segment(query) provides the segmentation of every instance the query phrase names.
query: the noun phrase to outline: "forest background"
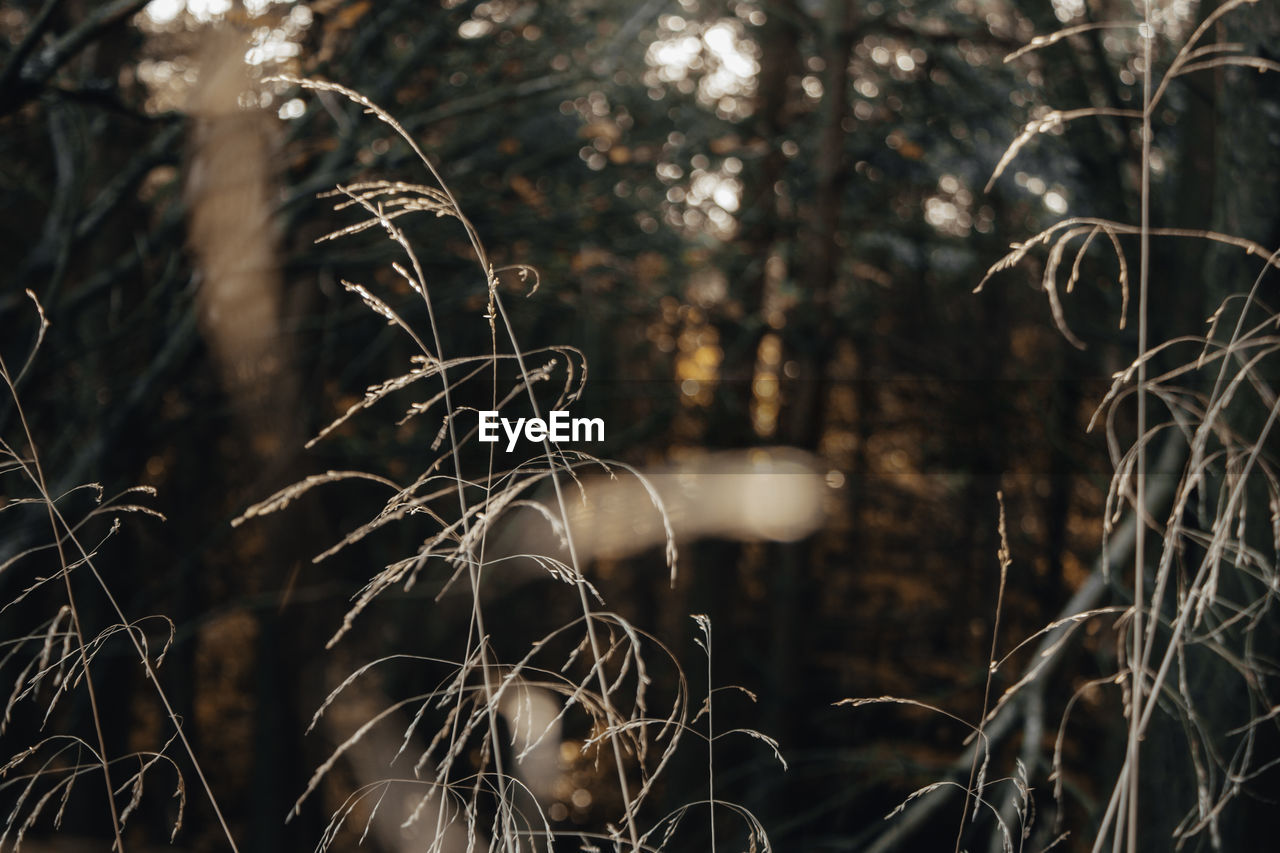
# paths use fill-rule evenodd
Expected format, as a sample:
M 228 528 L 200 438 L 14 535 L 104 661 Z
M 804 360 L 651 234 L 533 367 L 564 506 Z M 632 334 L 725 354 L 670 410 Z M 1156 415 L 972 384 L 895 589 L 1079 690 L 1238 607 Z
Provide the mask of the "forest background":
M 778 850 L 860 849 L 885 840 L 882 817 L 914 789 L 952 773 L 967 726 L 912 705 L 837 706 L 844 698 L 891 695 L 935 705 L 974 725 L 1032 658 L 1030 646 L 986 687 L 994 637 L 998 658 L 1053 619 L 1092 575 L 1101 550 L 1113 464 L 1102 429 L 1085 430 L 1117 373 L 1139 353 L 1137 300 L 1126 300 L 1103 240 L 1079 261 L 1056 321 L 1043 289 L 1044 252 L 975 287 L 1009 247 L 1068 215 L 1138 222 L 1143 143 L 1126 111 L 1141 106 L 1142 50 L 1135 28 L 1090 28 L 1006 63 L 1005 56 L 1063 25 L 1133 18 L 1132 4 L 1107 0 L 696 0 L 177 2 L 9 1 L 0 10 L 0 353 L 13 370 L 24 361 L 38 324 L 29 288 L 52 325 L 18 388 L 54 494 L 97 481 L 109 495 L 141 483 L 158 491 L 146 504 L 167 519 L 134 518 L 97 555 L 98 570 L 128 615 L 165 614 L 176 628 L 160 674 L 242 850 L 310 849 L 353 782 L 340 774 L 287 825 L 284 818 L 332 746 L 306 726 L 327 691 L 360 661 L 393 650 L 448 656 L 472 613 L 435 597 L 448 574 L 376 602 L 332 652 L 324 646 L 370 574 L 417 546 L 412 531 L 372 538 L 319 565 L 310 558 L 366 519 L 364 486 L 311 493 L 282 515 L 233 527 L 230 521 L 289 481 L 359 463 L 396 476 L 419 469 L 440 422 L 365 419 L 304 452 L 303 444 L 377 382 L 403 371 L 412 350 L 340 284 L 359 281 L 400 307 L 414 296 L 389 265 L 399 254 L 377 231 L 316 243 L 349 222 L 322 191 L 367 179 L 425 180 L 407 145 L 344 97 L 260 80 L 279 73 L 337 81 L 389 110 L 439 166 L 497 265 L 536 267 L 539 289 L 513 275 L 498 277 L 522 342 L 578 346 L 591 372 L 574 414 L 605 419 L 608 442 L 592 452 L 643 467 L 705 458 L 707 450 L 794 446 L 818 459 L 826 522 L 803 541 L 682 541 L 674 583 L 658 548 L 595 562 L 587 574 L 611 606 L 685 658 L 698 653 L 696 613 L 715 625 L 714 681 L 751 690 L 717 698 L 717 727 L 747 726 L 776 738 L 789 769 L 751 738 L 717 747 L 716 794 L 748 807 Z M 1151 220 L 1280 246 L 1280 75 L 1224 65 L 1178 79 L 1153 121 Z M 1067 849 L 1089 849 L 1126 751 L 1120 691 L 1088 684 L 1116 670 L 1124 624 L 1100 617 L 1076 633 L 1041 697 L 1041 764 L 1027 768 L 1039 810 L 1029 842 L 1040 850 L 1057 836 L 1047 760 L 1066 703 L 1077 703 L 1062 752 Z M 228 31 L 245 42 L 256 101 L 233 111 L 270 155 L 270 252 L 263 257 L 266 303 L 249 293 L 214 306 L 200 289 L 218 263 L 201 237 L 233 226 L 200 208 L 201 183 L 235 160 L 208 101 L 210 53 Z M 1151 341 L 1196 335 L 1228 294 L 1248 290 L 1264 261 L 1215 243 L 1184 238 L 1152 244 Z M 100 708 L 75 692 L 50 718 L 69 731 L 89 731 L 96 716 L 109 753 L 160 746 L 170 733 L 129 647 L 105 644 L 93 664 Z M 405 225 L 426 261 L 437 312 L 458 350 L 484 350 L 490 339 L 488 295 L 464 235 L 425 217 Z M 1149 735 L 1145 801 L 1149 849 L 1161 849 L 1196 798 L 1195 768 L 1175 718 Z M 496 643 L 520 643 L 572 618 L 550 580 L 498 583 L 486 605 Z M 0 557 L 5 602 L 50 572 L 35 560 L 6 562 L 48 538 L 47 521 L 7 483 Z M 1201 832 L 1189 843 L 1237 849 L 1275 827 L 1271 771 L 1244 779 L 1221 819 L 1226 841 Z M 1280 5 L 1266 0 L 1223 15 L 1210 34 L 1270 63 L 1280 42 Z M 586 770 L 564 789 L 554 816 L 568 830 L 616 820 L 616 803 Z M 101 850 L 111 826 L 86 777 L 64 809 L 63 832 Z M 1159 1 L 1159 64 L 1221 4 Z M 1039 134 L 990 187 L 987 180 L 1027 122 L 1075 105 L 1115 112 Z M 167 838 L 173 806 L 157 788 L 129 823 L 130 850 Z M 178 843 L 185 849 L 225 849 L 208 804 L 192 795 Z M 0 759 L 21 753 L 45 719 L 42 704 L 11 704 Z M 1274 686 L 1203 684 L 1209 715 L 1277 697 Z M 956 839 L 961 797 L 937 818 L 892 844 L 933 850 Z M 706 767 L 693 758 L 662 785 L 661 804 L 705 799 Z M 6 639 L 34 630 L 43 590 L 0 615 Z M 276 331 L 228 345 L 208 317 L 220 312 L 246 328 L 267 317 Z M 1264 613 L 1251 640 L 1269 661 L 1277 625 Z M 0 432 L 18 447 L 19 407 L 0 404 Z M 1019 726 L 996 751 L 1008 774 L 1027 730 Z M 674 848 L 707 850 L 706 828 L 683 827 Z M 98 630 L 114 618 L 88 597 L 78 618 Z M 964 830 L 974 850 L 992 830 L 989 815 Z M 1274 724 L 1257 748 L 1263 766 L 1277 754 Z M 1001 580 L 1001 491 L 1011 565 Z M 1128 602 L 1120 570 L 1102 603 Z M 1133 442 L 1133 412 L 1121 410 L 1115 430 Z M 395 671 L 381 687 L 393 694 L 416 676 Z M 28 834 L 50 833 L 49 813 Z

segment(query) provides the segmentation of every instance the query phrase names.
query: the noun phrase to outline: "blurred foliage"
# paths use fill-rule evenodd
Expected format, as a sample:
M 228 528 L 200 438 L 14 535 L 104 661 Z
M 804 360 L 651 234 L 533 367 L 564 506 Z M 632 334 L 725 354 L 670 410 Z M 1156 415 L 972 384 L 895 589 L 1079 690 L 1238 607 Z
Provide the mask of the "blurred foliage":
M 187 245 L 184 192 L 194 120 L 183 113 L 210 28 L 234 28 L 249 37 L 257 77 L 283 72 L 341 82 L 395 114 L 443 171 L 498 264 L 537 267 L 540 288 L 503 276 L 522 342 L 580 346 L 592 371 L 581 410 L 608 423 L 607 455 L 648 463 L 705 446 L 796 445 L 818 453 L 831 472 L 829 527 L 799 545 L 708 542 L 685 548 L 675 590 L 647 559 L 596 567 L 608 600 L 678 650 L 692 649 L 689 613 L 708 612 L 717 626 L 716 678 L 755 690 L 759 704 L 724 710 L 778 738 L 793 770 L 782 775 L 749 749 L 720 756 L 722 791 L 756 811 L 779 849 L 849 849 L 902 797 L 949 764 L 962 731 L 896 708 L 850 712 L 830 706 L 847 695 L 916 695 L 972 720 L 980 713 L 998 571 L 995 490 L 1006 491 L 1013 559 L 1000 648 L 1042 626 L 1083 579 L 1099 545 L 1101 500 L 1111 471 L 1101 441 L 1082 429 L 1114 372 L 1133 358 L 1133 323 L 1122 331 L 1114 258 L 1089 253 L 1066 318 L 1088 349 L 1073 351 L 1051 326 L 1034 263 L 970 292 L 1003 249 L 1065 214 L 1134 217 L 1136 129 L 1115 119 L 1085 122 L 1037 139 L 988 193 L 982 189 L 1008 143 L 1046 108 L 1134 104 L 1135 35 L 1095 30 L 1006 65 L 1004 55 L 1076 15 L 1110 19 L 1129 4 L 1012 0 L 563 0 L 327 0 L 218 4 L 116 3 L 10 1 L 0 12 L 0 254 L 8 271 L 0 297 L 5 357 L 25 350 L 24 287 L 36 291 L 52 322 L 48 348 L 25 381 L 26 406 L 62 489 L 84 481 L 155 485 L 167 524 L 142 523 L 108 554 L 108 575 L 130 613 L 166 612 L 180 627 L 168 673 L 248 850 L 307 849 L 325 817 L 316 806 L 286 829 L 279 824 L 324 750 L 301 733 L 333 670 L 382 649 L 448 652 L 468 613 L 418 590 L 375 608 L 353 650 L 325 659 L 321 647 L 368 571 L 416 547 L 407 532 L 361 546 L 347 559 L 312 567 L 308 558 L 364 519 L 360 491 L 317 495 L 284 521 L 232 531 L 226 521 L 291 478 L 359 463 L 397 475 L 416 470 L 438 424 L 365 419 L 304 455 L 300 445 L 372 383 L 402 371 L 411 352 L 338 283 L 361 282 L 412 313 L 412 295 L 389 270 L 394 248 L 376 232 L 316 245 L 314 239 L 351 222 L 318 192 L 367 179 L 425 180 L 410 151 L 352 103 L 263 84 L 258 107 L 273 119 L 284 330 L 296 387 L 277 422 L 245 432 L 199 333 L 194 295 L 202 282 Z M 426 215 L 406 226 L 426 261 L 449 352 L 487 348 L 486 291 L 460 229 Z M 1222 146 L 1173 109 L 1157 121 L 1159 216 L 1173 224 L 1208 225 L 1225 201 L 1203 179 L 1221 173 Z M 1166 262 L 1153 323 L 1175 334 L 1216 304 L 1204 256 Z M 503 592 L 506 643 L 572 617 L 546 589 Z M 1112 659 L 1114 635 L 1105 627 L 1087 637 L 1049 700 L 1057 706 Z M 1102 760 L 1083 747 L 1071 763 L 1071 808 L 1096 809 Z M 1193 78 L 1172 102 L 1192 115 L 1213 86 L 1222 115 L 1240 94 L 1230 81 Z M 145 699 L 131 699 L 110 723 L 119 742 L 158 725 Z M 183 835 L 193 850 L 218 847 L 197 803 Z M 661 793 L 666 805 L 700 797 L 696 765 Z M 0 543 L 0 558 L 29 546 L 39 531 L 10 522 Z M 1272 203 L 1245 227 L 1268 246 L 1280 242 Z M 1251 194 L 1274 201 L 1274 171 Z M 951 843 L 955 823 L 941 820 L 934 843 Z M 608 817 L 602 808 L 570 815 L 587 824 Z

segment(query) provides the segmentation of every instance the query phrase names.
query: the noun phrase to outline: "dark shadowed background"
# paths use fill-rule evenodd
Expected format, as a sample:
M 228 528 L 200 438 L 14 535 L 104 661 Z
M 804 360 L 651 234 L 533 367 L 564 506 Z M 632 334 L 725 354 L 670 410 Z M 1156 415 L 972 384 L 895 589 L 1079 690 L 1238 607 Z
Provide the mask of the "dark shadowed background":
M 439 593 L 451 571 L 431 565 L 413 589 L 382 595 L 327 652 L 352 596 L 384 565 L 415 553 L 431 524 L 389 528 L 316 565 L 310 559 L 378 512 L 385 491 L 362 481 L 313 491 L 279 514 L 233 527 L 230 520 L 287 483 L 328 470 L 358 468 L 409 480 L 432 458 L 438 414 L 396 423 L 414 396 L 371 408 L 307 451 L 302 445 L 376 383 L 407 370 L 413 345 L 341 284 L 362 283 L 418 327 L 423 304 L 390 265 L 403 255 L 379 228 L 316 244 L 361 217 L 319 192 L 376 179 L 431 183 L 407 144 L 345 97 L 261 80 L 278 72 L 350 86 L 394 115 L 440 169 L 497 266 L 530 265 L 540 274 L 536 292 L 514 272 L 496 277 L 523 347 L 576 346 L 590 369 L 573 414 L 604 419 L 607 441 L 589 451 L 645 468 L 703 464 L 711 451 L 787 446 L 811 453 L 825 515 L 817 532 L 793 543 L 709 536 L 682 542 L 674 584 L 659 545 L 597 557 L 585 573 L 613 609 L 658 638 L 682 661 L 695 698 L 707 689 L 694 613 L 712 619 L 714 680 L 755 694 L 717 693 L 716 728 L 753 727 L 778 740 L 787 772 L 751 737 L 717 744 L 716 795 L 752 810 L 779 851 L 865 849 L 887 827 L 880 819 L 910 792 L 949 773 L 968 729 L 912 706 L 835 707 L 845 697 L 908 696 L 975 723 L 982 713 L 1000 576 L 997 492 L 1002 490 L 1011 558 L 996 641 L 999 656 L 1057 616 L 1101 554 L 1104 504 L 1113 468 L 1101 429 L 1084 430 L 1115 374 L 1137 354 L 1137 297 L 1123 306 L 1114 251 L 1102 236 L 1079 263 L 1062 319 L 1083 349 L 1058 331 L 1041 287 L 1044 250 L 973 289 L 1009 246 L 1070 215 L 1138 221 L 1141 139 L 1132 119 L 1105 115 L 1040 134 L 986 191 L 1004 148 L 1051 108 L 1140 108 L 1141 53 L 1135 29 L 1093 29 L 1007 63 L 1006 53 L 1065 24 L 1132 17 L 1132 4 L 1110 0 L 485 0 L 154 1 L 8 0 L 0 9 L 0 350 L 15 374 L 37 334 L 33 291 L 52 326 L 18 389 L 51 493 L 100 482 L 108 495 L 141 483 L 165 520 L 135 515 L 102 546 L 96 567 L 130 619 L 163 613 L 175 632 L 160 674 L 243 851 L 310 850 L 362 771 L 342 764 L 288 825 L 282 821 L 333 744 L 306 725 L 327 691 L 360 662 L 391 652 L 457 657 L 471 617 L 470 596 Z M 1154 121 L 1153 223 L 1232 232 L 1269 248 L 1280 244 L 1280 75 L 1226 67 L 1179 79 Z M 1262 261 L 1226 247 L 1156 238 L 1151 262 L 1151 340 L 1197 333 L 1226 294 L 1249 289 Z M 1118 687 L 1080 691 L 1063 748 L 1065 849 L 1088 849 L 1125 751 Z M 420 253 L 446 353 L 488 351 L 487 285 L 458 221 L 424 212 L 397 220 Z M 1065 704 L 1090 679 L 1115 672 L 1118 629 L 1103 617 L 1078 632 L 1043 692 L 1041 765 L 1028 768 L 1038 811 L 1027 850 L 1057 836 L 1047 761 Z M 126 642 L 104 642 L 93 666 L 103 741 L 111 754 L 161 747 L 173 733 Z M 495 576 L 485 604 L 493 646 L 509 659 L 578 611 L 555 580 Z M 1173 849 L 1167 836 L 1196 799 L 1184 741 L 1174 722 L 1152 733 L 1147 850 Z M 567 730 L 563 776 L 544 807 L 564 831 L 618 821 L 616 793 L 572 758 L 585 731 Z M 48 519 L 9 472 L 0 493 L 0 563 L 50 541 Z M 1280 40 L 1280 6 L 1266 0 L 1223 18 L 1214 35 L 1270 60 Z M 1276 772 L 1247 780 L 1223 818 L 1224 850 L 1245 850 L 1276 818 L 1260 799 Z M 84 775 L 65 805 L 62 835 L 105 850 L 111 834 L 98 776 Z M 645 805 L 655 815 L 707 796 L 706 754 L 691 745 Z M 170 781 L 155 782 L 128 823 L 129 850 L 165 843 L 174 813 Z M 66 590 L 48 583 L 0 614 L 2 638 L 25 636 L 55 613 Z M 191 773 L 178 849 L 227 849 Z M 37 740 L 47 701 L 14 703 L 0 745 L 0 762 Z M 1162 64 L 1218 1 L 1160 6 Z M 951 849 L 960 822 L 960 797 L 892 850 Z M 57 569 L 48 548 L 0 569 L 4 602 Z M 45 726 L 90 738 L 92 713 L 84 692 L 68 691 Z M 394 698 L 438 677 L 410 664 L 386 667 L 377 689 Z M 91 634 L 116 619 L 83 571 L 79 618 Z M 1026 730 L 1019 725 L 997 747 L 992 777 L 1011 773 Z M 706 825 L 688 817 L 669 848 L 709 850 Z M 0 401 L 0 434 L 27 454 L 17 406 Z M 1030 646 L 993 679 L 990 704 L 1032 659 Z M 968 849 L 986 848 L 990 813 L 965 829 Z M 1259 656 L 1274 661 L 1275 623 L 1261 620 Z M 1205 687 L 1226 707 L 1246 701 L 1237 687 Z M 1119 407 L 1115 432 L 1133 441 L 1133 409 Z M 88 519 L 85 539 L 103 539 L 113 515 Z M 1100 605 L 1127 603 L 1121 571 Z M 92 492 L 64 497 L 67 513 L 84 515 Z M 746 847 L 741 832 L 726 822 L 718 845 Z M 675 674 L 655 667 L 653 691 L 673 691 Z M 55 805 L 27 833 L 51 836 Z M 24 787 L 11 783 L 0 795 L 6 815 Z M 22 665 L 5 657 L 5 690 Z M 359 826 L 333 843 L 354 850 Z M 1121 238 L 1133 266 L 1138 242 Z

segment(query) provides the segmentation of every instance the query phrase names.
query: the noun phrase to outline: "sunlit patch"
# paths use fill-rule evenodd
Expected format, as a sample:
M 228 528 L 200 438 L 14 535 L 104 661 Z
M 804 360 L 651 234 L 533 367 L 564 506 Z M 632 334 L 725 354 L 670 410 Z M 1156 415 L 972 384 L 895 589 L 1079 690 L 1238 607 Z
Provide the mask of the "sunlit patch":
M 464 22 L 459 27 L 458 32 L 461 37 L 465 39 L 472 39 L 479 38 L 491 32 L 493 28 L 493 24 L 488 21 L 472 19 Z
M 741 85 L 759 72 L 759 66 L 751 51 L 745 46 L 750 43 L 742 41 L 740 32 L 732 22 L 722 21 L 711 26 L 703 36 L 703 40 L 719 62 L 724 74 L 713 81 L 726 93 L 732 88 L 726 84 L 726 78 L 734 78 L 733 89 Z
M 757 44 L 747 37 L 741 18 L 757 23 L 753 10 L 738 10 L 738 18 L 723 18 L 707 23 L 675 14 L 659 16 L 657 38 L 651 43 L 646 54 L 647 71 L 644 80 L 652 99 L 661 99 L 671 90 L 695 96 L 698 102 L 724 120 L 741 121 L 749 116 L 759 68 Z M 674 158 L 684 140 L 669 140 L 662 152 L 667 155 L 655 166 L 657 176 L 667 185 L 663 218 L 673 229 L 708 232 L 721 239 L 731 239 L 738 226 L 734 215 L 740 207 L 743 185 L 738 177 L 743 167 L 738 157 L 727 156 L 718 166 L 704 154 L 694 155 L 688 171 Z M 813 75 L 805 78 L 805 89 L 811 98 L 821 98 L 821 81 Z
M 752 387 L 751 416 L 754 430 L 759 437 L 770 438 L 776 433 L 777 421 L 781 405 L 778 374 L 782 353 L 781 337 L 773 331 L 762 336 L 758 349 Z
M 709 324 L 701 311 L 694 306 L 684 306 L 681 311 L 685 318 L 685 325 L 676 340 L 678 352 L 675 367 L 675 375 L 680 384 L 682 402 L 689 406 L 704 407 L 710 405 L 714 398 L 715 384 L 719 375 L 719 368 L 724 354 L 719 344 L 718 333 L 715 327 Z
M 745 35 L 741 22 L 733 18 L 724 18 L 709 24 L 688 20 L 678 15 L 664 15 L 659 18 L 658 38 L 649 46 L 646 55 L 647 71 L 644 79 L 652 97 L 661 98 L 668 87 L 685 94 L 696 93 L 699 102 L 712 109 L 723 119 L 741 120 L 750 114 L 750 100 L 759 71 L 758 46 Z
M 669 39 L 658 42 L 651 46 L 648 57 L 657 68 L 658 79 L 667 82 L 673 82 L 686 76 L 687 72 L 700 66 L 699 58 L 702 48 L 701 40 L 694 36 Z M 673 30 L 678 32 L 684 30 L 684 19 L 676 18 L 681 24 Z
M 152 0 L 134 20 L 136 26 L 149 37 L 148 56 L 137 64 L 137 79 L 146 86 L 149 94 L 145 108 L 152 114 L 184 109 L 196 78 L 195 62 L 191 53 L 192 42 L 182 37 L 184 33 L 215 28 L 234 10 L 231 0 Z M 303 36 L 314 20 L 310 8 L 304 5 L 287 5 L 281 0 L 245 0 L 244 19 L 237 22 L 247 26 L 243 62 L 253 70 L 251 76 L 256 79 L 279 72 L 296 72 Z M 256 88 L 241 99 L 241 106 L 247 108 L 269 108 L 279 91 Z M 291 104 L 278 110 L 280 118 L 297 118 L 299 105 Z
M 1068 209 L 1068 204 L 1064 195 L 1054 189 L 1045 194 L 1043 200 L 1045 207 L 1055 214 L 1065 214 Z
M 293 98 L 282 104 L 278 111 L 278 116 L 283 120 L 288 120 L 300 118 L 305 112 L 305 104 L 300 98 Z
M 1083 15 L 1085 10 L 1084 0 L 1053 0 L 1054 13 L 1058 20 L 1065 23 Z
M 144 9 L 143 14 L 154 23 L 165 24 L 172 22 L 183 12 L 187 4 L 184 0 L 154 0 Z
M 950 174 L 944 174 L 939 179 L 937 193 L 924 199 L 924 214 L 926 222 L 941 232 L 960 237 L 966 236 L 975 223 L 972 207 L 973 203 L 973 195 L 957 176 Z
M 144 9 L 142 13 L 152 24 L 165 25 L 173 23 L 185 12 L 195 21 L 201 23 L 209 23 L 225 16 L 230 12 L 233 6 L 232 0 L 153 0 Z M 251 16 L 260 15 L 270 7 L 286 0 L 244 0 L 244 10 Z M 310 11 L 305 7 L 295 7 L 305 11 L 309 17 Z
M 936 228 L 941 228 L 955 220 L 958 212 L 956 206 L 951 202 L 937 196 L 926 199 L 925 208 L 925 219 Z
M 542 29 L 530 22 L 536 6 L 519 0 L 487 0 L 476 5 L 471 18 L 461 23 L 458 28 L 458 33 L 461 38 L 471 40 L 481 38 L 493 34 L 499 34 L 504 38 L 510 38 L 510 33 L 517 33 L 527 41 L 535 41 L 542 37 Z M 460 4 L 455 2 L 446 2 L 446 8 L 452 8 Z

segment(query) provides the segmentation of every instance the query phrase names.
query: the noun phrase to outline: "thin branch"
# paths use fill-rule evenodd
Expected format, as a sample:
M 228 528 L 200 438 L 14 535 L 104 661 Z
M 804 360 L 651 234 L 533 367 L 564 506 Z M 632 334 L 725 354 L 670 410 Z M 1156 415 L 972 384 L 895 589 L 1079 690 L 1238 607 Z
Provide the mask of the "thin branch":
M 16 110 L 36 95 L 48 82 L 56 72 L 108 29 L 142 10 L 151 0 L 117 0 L 94 10 L 81 23 L 41 52 L 31 61 L 12 73 L 12 79 L 0 88 L 0 116 Z

